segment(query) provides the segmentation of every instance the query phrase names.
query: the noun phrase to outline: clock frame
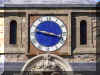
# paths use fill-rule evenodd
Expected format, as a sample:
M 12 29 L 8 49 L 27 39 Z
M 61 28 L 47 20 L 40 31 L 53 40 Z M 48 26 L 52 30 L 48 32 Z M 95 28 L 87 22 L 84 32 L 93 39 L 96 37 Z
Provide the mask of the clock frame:
M 67 39 L 71 39 L 70 38 L 68 34 L 70 29 L 68 28 L 71 26 L 68 25 L 69 21 L 68 23 L 69 19 L 68 21 L 68 15 L 67 14 L 63 14 L 62 16 L 62 14 L 50 15 L 51 14 L 47 15 L 49 14 L 45 15 L 47 14 L 43 15 L 44 14 L 40 15 L 42 14 L 38 15 L 33 15 L 31 14 L 28 16 L 29 20 L 29 26 L 28 24 L 29 28 L 28 26 L 29 30 L 29 44 L 28 42 L 29 46 L 28 48 L 29 52 L 29 55 L 36 55 L 40 54 L 47 53 L 47 51 L 43 51 L 33 45 L 30 38 L 30 30 L 32 26 L 32 25 L 36 20 L 42 16 L 52 16 L 56 17 L 61 20 L 64 24 L 66 28 L 67 32 L 67 38 L 65 42 L 62 46 L 63 47 L 61 47 L 58 49 L 54 51 L 50 51 L 49 53 L 60 55 L 70 55 L 71 54 L 70 51 L 70 46 L 69 48 L 70 41 Z
M 64 45 L 65 42 L 67 38 L 67 31 L 65 25 L 61 20 L 54 16 L 43 16 L 39 18 L 34 22 L 33 22 L 32 26 L 30 28 L 30 39 L 32 44 L 37 48 L 43 51 L 46 51 L 48 52 L 51 51 L 49 52 L 57 50 Z

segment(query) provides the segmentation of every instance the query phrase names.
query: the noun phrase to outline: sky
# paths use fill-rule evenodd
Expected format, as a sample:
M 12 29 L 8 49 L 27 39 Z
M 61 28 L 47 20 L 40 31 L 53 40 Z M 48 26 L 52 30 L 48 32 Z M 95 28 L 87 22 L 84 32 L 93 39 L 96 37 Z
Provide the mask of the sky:
M 100 0 L 96 0 L 96 1 L 100 1 Z

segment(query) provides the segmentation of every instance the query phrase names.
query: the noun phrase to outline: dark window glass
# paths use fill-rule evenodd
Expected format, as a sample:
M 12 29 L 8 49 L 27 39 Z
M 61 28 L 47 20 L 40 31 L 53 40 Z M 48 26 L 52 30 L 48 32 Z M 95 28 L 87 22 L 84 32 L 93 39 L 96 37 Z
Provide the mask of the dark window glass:
M 10 22 L 10 44 L 16 44 L 16 39 L 17 27 L 17 22 L 14 20 Z
M 80 44 L 87 44 L 87 22 L 84 20 L 80 22 Z

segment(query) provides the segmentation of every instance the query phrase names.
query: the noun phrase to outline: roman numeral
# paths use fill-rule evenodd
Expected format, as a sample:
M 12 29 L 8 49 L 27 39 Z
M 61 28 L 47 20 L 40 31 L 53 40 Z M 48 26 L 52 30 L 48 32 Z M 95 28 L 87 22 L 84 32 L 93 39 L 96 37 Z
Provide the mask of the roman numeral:
M 57 23 L 58 19 L 57 21 L 57 18 L 55 22 Z
M 31 32 L 30 35 L 34 35 L 35 33 L 36 32 Z
M 65 39 L 61 38 L 60 43 L 63 44 L 64 44 L 64 40 Z
M 37 26 L 33 24 L 32 26 L 35 27 Z
M 50 21 L 51 19 L 51 17 L 47 17 L 47 21 Z
M 42 48 L 40 45 L 36 46 L 40 49 Z
M 40 18 L 39 21 L 42 22 L 43 22 L 42 18 Z
M 60 25 L 61 28 L 65 27 L 63 23 L 62 25 Z
M 62 36 L 66 36 L 66 32 L 62 32 Z
M 33 37 L 32 39 L 32 42 L 35 43 L 36 43 L 36 41 Z

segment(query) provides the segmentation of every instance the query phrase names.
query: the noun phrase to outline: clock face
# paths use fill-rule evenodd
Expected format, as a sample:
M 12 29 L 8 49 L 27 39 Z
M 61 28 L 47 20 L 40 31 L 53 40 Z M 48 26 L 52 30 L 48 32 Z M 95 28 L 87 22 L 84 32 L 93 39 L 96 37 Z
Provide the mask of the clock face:
M 43 51 L 54 51 L 58 49 L 65 43 L 67 36 L 67 31 L 65 26 L 63 22 L 57 18 L 53 16 L 45 16 L 38 18 L 32 25 L 30 31 L 30 39 L 33 45 L 37 48 Z

